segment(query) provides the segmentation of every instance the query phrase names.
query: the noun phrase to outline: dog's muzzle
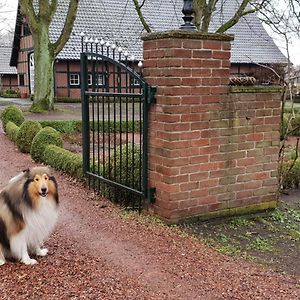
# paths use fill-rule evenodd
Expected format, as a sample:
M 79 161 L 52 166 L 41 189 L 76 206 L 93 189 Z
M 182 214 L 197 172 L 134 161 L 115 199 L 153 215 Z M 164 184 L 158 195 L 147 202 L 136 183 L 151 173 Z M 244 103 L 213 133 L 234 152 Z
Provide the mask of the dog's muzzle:
M 41 192 L 39 193 L 41 197 L 46 197 L 48 193 L 48 189 L 46 188 L 41 188 Z

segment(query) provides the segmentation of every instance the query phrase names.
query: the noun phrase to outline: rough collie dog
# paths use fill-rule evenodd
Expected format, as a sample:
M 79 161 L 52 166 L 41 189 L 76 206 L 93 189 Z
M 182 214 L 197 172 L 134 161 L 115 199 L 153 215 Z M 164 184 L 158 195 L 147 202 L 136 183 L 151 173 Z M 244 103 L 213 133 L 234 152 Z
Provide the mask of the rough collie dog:
M 11 179 L 8 183 L 2 190 L 0 194 L 0 265 L 4 264 L 6 258 L 14 258 L 27 265 L 32 265 L 38 262 L 34 259 L 30 258 L 29 254 L 33 254 L 39 256 L 45 256 L 48 251 L 46 248 L 41 248 L 45 240 L 54 228 L 58 215 L 58 196 L 57 183 L 54 177 L 50 175 L 50 170 L 46 167 L 34 167 L 34 168 L 26 170 Z

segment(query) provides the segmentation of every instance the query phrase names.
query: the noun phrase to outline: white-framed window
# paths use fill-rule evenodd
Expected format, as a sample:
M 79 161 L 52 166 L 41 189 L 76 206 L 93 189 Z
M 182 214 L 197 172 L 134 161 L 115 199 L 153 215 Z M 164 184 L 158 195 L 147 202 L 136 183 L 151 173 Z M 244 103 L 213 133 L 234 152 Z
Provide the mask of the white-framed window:
M 80 84 L 80 75 L 76 73 L 71 73 L 69 76 L 69 82 L 70 86 L 79 86 Z
M 30 85 L 30 93 L 33 94 L 34 92 L 34 83 L 35 85 L 34 78 L 35 71 L 34 66 L 34 52 L 33 52 L 29 54 L 29 73 L 30 83 L 29 81 Z
M 135 78 L 133 78 L 132 81 L 132 85 L 135 86 L 140 86 L 140 84 L 139 80 L 138 80 Z
M 98 73 L 96 79 L 96 85 L 99 86 L 104 86 L 105 84 L 105 74 L 101 73 Z
M 88 74 L 88 86 L 92 86 L 93 82 L 93 79 L 92 74 Z

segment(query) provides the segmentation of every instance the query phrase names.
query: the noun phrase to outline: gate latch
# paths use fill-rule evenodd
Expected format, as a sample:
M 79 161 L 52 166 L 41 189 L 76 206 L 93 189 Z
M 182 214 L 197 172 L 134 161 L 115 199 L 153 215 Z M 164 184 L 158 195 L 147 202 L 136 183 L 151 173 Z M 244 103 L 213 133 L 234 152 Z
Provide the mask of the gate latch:
M 155 202 L 155 195 L 156 189 L 154 188 L 149 188 L 148 191 L 148 199 L 151 204 L 154 204 Z
M 155 95 L 157 91 L 157 87 L 153 87 L 149 86 L 148 89 L 148 99 L 147 103 L 150 104 L 156 103 L 156 99 Z

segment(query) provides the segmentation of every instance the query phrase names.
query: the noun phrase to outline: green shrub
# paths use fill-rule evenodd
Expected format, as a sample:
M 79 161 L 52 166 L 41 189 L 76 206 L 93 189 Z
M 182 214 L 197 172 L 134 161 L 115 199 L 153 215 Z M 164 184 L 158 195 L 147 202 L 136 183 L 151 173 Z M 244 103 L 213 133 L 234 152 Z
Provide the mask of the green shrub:
M 8 89 L 7 90 L 0 92 L 1 97 L 6 98 L 19 98 L 20 96 L 20 92 L 18 90 Z
M 18 133 L 19 131 L 19 127 L 14 123 L 10 121 L 6 124 L 6 132 L 8 137 L 11 141 L 16 142 Z
M 94 126 L 92 120 L 90 123 L 90 128 L 92 131 L 107 132 L 112 132 L 116 131 L 117 133 L 122 132 L 140 132 L 140 128 L 142 125 L 140 121 L 128 121 L 126 126 L 126 121 L 117 121 L 114 125 L 114 122 L 105 120 L 104 122 L 100 121 L 101 122 L 94 122 Z M 40 121 L 42 127 L 51 127 L 62 133 L 67 133 L 75 131 L 82 132 L 82 121 L 76 120 L 46 120 L 44 121 Z
M 30 151 L 32 158 L 36 161 L 44 161 L 44 153 L 46 146 L 52 144 L 62 148 L 63 144 L 63 141 L 58 131 L 57 131 L 53 128 L 49 127 L 45 127 L 39 131 L 33 139 Z
M 71 175 L 72 176 L 79 178 L 83 178 L 83 164 L 81 156 L 78 155 L 67 150 L 66 150 L 54 145 L 48 145 L 45 147 L 44 156 L 44 162 L 56 169 L 61 170 Z
M 112 153 L 111 156 L 110 161 L 105 164 L 104 166 L 100 166 L 99 175 L 102 175 L 104 178 L 112 180 L 136 190 L 140 190 L 141 186 L 140 177 L 140 172 L 142 172 L 140 165 L 141 161 L 140 156 L 140 146 L 133 146 L 128 144 L 127 146 L 123 145 L 116 148 L 115 153 Z M 103 196 L 109 198 L 114 201 L 126 206 L 132 206 L 136 208 L 140 205 L 141 198 L 138 194 L 130 193 L 117 189 L 113 186 L 108 184 L 102 184 L 100 190 Z
M 285 106 L 284 109 L 284 113 L 292 114 L 290 113 L 292 113 L 292 109 L 290 104 L 289 106 Z M 300 111 L 300 107 L 295 107 L 294 105 L 294 109 L 293 109 L 295 114 L 298 114 Z
M 13 95 L 18 93 L 18 91 L 12 89 L 8 89 L 4 92 L 7 94 L 9 94 Z
M 55 97 L 54 101 L 56 102 L 54 103 L 81 103 L 81 98 L 77 98 L 61 97 Z
M 140 128 L 142 125 L 140 121 L 127 121 L 129 122 L 123 121 L 116 121 L 114 124 L 114 121 L 106 121 L 102 122 L 102 121 L 99 122 L 95 121 L 93 126 L 93 122 L 90 122 L 90 128 L 92 131 L 107 132 L 115 132 L 113 131 L 120 132 L 140 132 Z
M 29 120 L 25 120 L 21 125 L 19 130 L 18 133 L 16 142 L 19 150 L 24 153 L 29 153 L 33 139 L 38 132 L 42 129 L 42 127 L 38 121 Z
M 14 123 L 18 126 L 19 126 L 23 123 L 25 119 L 23 113 L 18 107 L 14 106 L 7 106 L 3 111 L 1 115 L 1 118 L 3 126 L 4 131 L 6 132 L 6 124 L 10 121 Z
M 300 114 L 296 114 L 295 117 L 290 120 L 290 124 L 288 129 L 289 135 L 294 136 L 300 136 Z M 285 113 L 283 117 L 283 123 L 281 126 L 281 131 L 282 137 L 285 132 L 286 132 L 289 120 L 291 117 L 292 116 L 288 113 Z
M 300 96 L 299 95 L 296 95 L 296 97 L 295 95 L 293 99 L 294 103 L 300 103 Z
M 300 162 L 298 159 L 295 163 L 293 161 L 288 161 L 283 163 L 282 174 L 282 184 L 284 189 L 294 188 L 298 188 L 300 183 Z M 293 163 L 295 164 L 294 165 L 291 169 L 291 167 Z
M 116 148 L 115 153 L 111 154 L 111 159 L 109 164 L 107 161 L 105 168 L 108 174 L 110 168 L 110 176 L 117 176 L 116 181 L 122 184 L 126 184 L 130 187 L 135 189 L 139 189 L 140 182 L 139 178 L 140 166 L 141 161 L 140 158 L 141 155 L 139 146 L 133 146 L 130 144 L 125 144 Z
M 296 117 L 292 119 L 291 124 L 291 135 L 296 136 L 300 136 L 300 114 L 296 114 L 295 116 Z
M 75 131 L 81 131 L 82 122 L 77 120 L 47 120 L 43 121 L 40 121 L 42 127 L 51 127 L 62 133 L 67 133 Z

